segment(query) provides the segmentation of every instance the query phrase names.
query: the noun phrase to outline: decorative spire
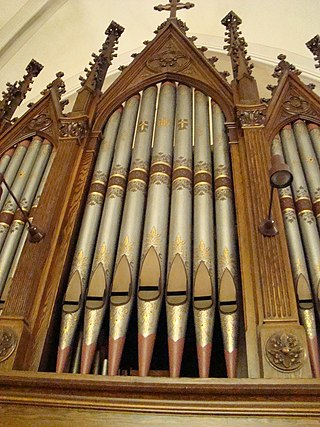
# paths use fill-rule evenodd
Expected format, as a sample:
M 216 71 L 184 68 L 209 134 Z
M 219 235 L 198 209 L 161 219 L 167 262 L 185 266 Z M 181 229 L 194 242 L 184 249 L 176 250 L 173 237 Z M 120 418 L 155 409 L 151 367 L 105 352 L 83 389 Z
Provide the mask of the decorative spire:
M 117 56 L 115 52 L 118 48 L 116 46 L 120 37 L 124 30 L 125 29 L 114 21 L 112 21 L 104 34 L 108 35 L 99 52 L 99 55 L 92 53 L 93 61 L 89 63 L 91 69 L 85 68 L 86 78 L 80 77 L 82 88 L 79 90 L 77 98 L 74 105 L 72 114 L 84 113 L 89 111 L 92 100 L 92 96 L 95 91 L 101 91 L 107 71 L 112 62 L 112 59 Z
M 224 41 L 228 44 L 223 48 L 228 50 L 228 54 L 231 58 L 234 77 L 235 79 L 239 80 L 245 75 L 251 75 L 254 65 L 249 63 L 251 59 L 247 54 L 247 49 L 246 51 L 247 44 L 244 38 L 239 36 L 242 34 L 239 30 L 239 25 L 243 22 L 232 10 L 222 19 L 221 23 L 225 26 L 227 30 L 225 34 L 227 36 Z
M 154 7 L 155 10 L 160 11 L 170 11 L 170 16 L 165 22 L 160 25 L 154 33 L 157 34 L 165 27 L 166 27 L 168 23 L 173 21 L 177 24 L 181 31 L 185 34 L 188 30 L 186 23 L 185 23 L 179 19 L 178 19 L 176 15 L 178 10 L 185 9 L 189 9 L 195 7 L 194 3 L 189 2 L 185 3 L 180 3 L 180 0 L 169 0 L 169 3 L 165 5 L 159 5 Z
M 69 100 L 61 100 L 62 95 L 66 92 L 64 80 L 63 82 L 62 78 L 64 75 L 64 73 L 60 71 L 60 72 L 56 73 L 56 79 L 55 79 L 50 83 L 47 86 L 41 93 L 43 95 L 47 94 L 50 90 L 54 91 L 57 95 L 60 101 L 61 108 L 63 109 L 69 102 Z
M 81 85 L 89 87 L 93 90 L 101 90 L 108 69 L 112 62 L 112 59 L 117 56 L 115 52 L 118 48 L 114 45 L 118 44 L 118 40 L 125 29 L 114 21 L 112 21 L 109 26 L 105 32 L 107 37 L 100 50 L 99 56 L 94 53 L 92 55 L 94 61 L 89 63 L 91 69 L 85 68 L 87 78 L 80 77 Z
M 273 77 L 278 79 L 278 81 L 283 76 L 286 71 L 291 72 L 294 74 L 299 75 L 301 74 L 301 71 L 297 70 L 295 66 L 287 61 L 286 60 L 286 55 L 282 54 L 279 54 L 277 58 L 277 59 L 281 60 L 280 61 L 276 67 L 275 66 L 274 72 L 272 75 Z
M 7 82 L 7 90 L 2 93 L 3 97 L 0 103 L 0 125 L 2 120 L 9 122 L 17 108 L 26 97 L 27 92 L 31 90 L 30 86 L 33 82 L 33 78 L 37 76 L 44 67 L 39 63 L 36 60 L 32 59 L 26 68 L 27 74 L 23 76 L 23 80 L 17 81 L 13 84 Z
M 320 36 L 318 35 L 316 35 L 310 40 L 306 43 L 306 45 L 311 52 L 313 53 L 315 61 L 318 61 L 318 63 L 316 63 L 315 68 L 320 68 Z

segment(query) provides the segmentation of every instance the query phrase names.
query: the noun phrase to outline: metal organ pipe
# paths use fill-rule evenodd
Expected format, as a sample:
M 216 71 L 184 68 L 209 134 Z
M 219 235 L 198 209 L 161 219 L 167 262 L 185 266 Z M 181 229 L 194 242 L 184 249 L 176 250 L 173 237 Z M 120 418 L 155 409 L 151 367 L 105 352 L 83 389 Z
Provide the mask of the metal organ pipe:
M 122 113 L 122 107 L 112 114 L 104 130 L 103 136 L 94 170 L 88 197 L 73 261 L 66 292 L 64 299 L 65 303 L 62 310 L 62 315 L 60 335 L 56 370 L 59 372 L 65 372 L 68 361 L 70 350 L 79 321 L 84 298 L 84 292 L 88 282 L 90 274 L 91 263 L 96 245 L 97 234 L 104 202 L 104 198 L 110 170 L 117 136 Z M 67 307 L 68 299 L 78 297 L 77 305 L 75 309 L 71 309 Z

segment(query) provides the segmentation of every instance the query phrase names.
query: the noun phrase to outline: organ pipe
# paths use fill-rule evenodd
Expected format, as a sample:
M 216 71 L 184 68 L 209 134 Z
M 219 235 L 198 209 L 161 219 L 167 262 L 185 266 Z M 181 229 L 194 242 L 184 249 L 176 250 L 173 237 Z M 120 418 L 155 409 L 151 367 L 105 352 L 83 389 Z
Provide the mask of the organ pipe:
M 298 223 L 293 200 L 291 189 L 287 187 L 283 189 L 278 189 L 279 193 L 281 206 L 287 239 L 291 264 L 293 276 L 295 284 L 300 319 L 306 331 L 310 358 L 312 369 L 315 377 L 319 377 L 320 373 L 320 365 L 315 315 L 314 306 L 308 271 L 306 263 L 305 256 Z M 273 140 L 272 147 L 272 154 L 280 155 L 284 160 L 280 137 L 278 136 Z
M 222 112 L 218 105 L 213 102 L 212 107 L 213 139 L 214 168 L 215 190 L 215 211 L 217 238 L 218 297 L 225 358 L 228 377 L 235 377 L 237 365 L 237 352 L 238 342 L 237 342 L 239 322 L 239 283 L 238 258 L 236 244 L 236 231 L 232 182 L 228 143 L 224 123 L 224 117 Z
M 108 362 L 108 375 L 116 375 L 118 371 L 133 304 L 136 296 L 136 288 L 144 217 L 151 149 L 157 92 L 157 87 L 150 87 L 144 91 L 142 98 L 129 175 L 124 209 L 118 246 L 116 264 L 111 290 L 110 301 L 109 343 Z
M 196 333 L 197 349 L 199 373 L 200 377 L 209 377 L 215 307 L 216 300 L 215 293 L 214 236 L 214 219 L 213 204 L 212 181 L 212 166 L 210 140 L 209 117 L 209 101 L 207 96 L 197 90 L 195 93 L 195 136 L 194 159 L 194 215 L 193 246 L 193 311 Z
M 168 269 L 166 295 L 166 307 L 168 334 L 169 366 L 171 377 L 179 377 L 180 373 L 187 324 L 191 285 L 191 275 L 192 207 L 192 90 L 187 86 L 179 84 L 177 92 L 177 105 L 175 131 L 174 160 L 173 165 L 170 221 L 168 255 L 167 265 Z
M 80 317 L 84 296 L 84 292 L 89 278 L 92 259 L 95 248 L 96 239 L 103 205 L 106 186 L 108 179 L 121 116 L 122 107 L 113 113 L 106 125 L 94 170 L 88 197 L 74 257 L 64 300 L 65 302 L 62 311 L 61 330 L 58 350 L 57 365 L 57 372 L 63 372 L 66 368 L 67 362 L 74 336 Z M 69 298 L 76 299 L 76 306 L 68 308 Z
M 138 308 L 138 340 L 139 362 L 139 376 L 148 376 L 152 356 L 166 280 L 166 267 L 168 232 L 170 200 L 172 154 L 175 114 L 176 91 L 174 83 L 166 82 L 161 87 L 160 91 L 152 157 L 146 210 L 142 244 L 137 304 Z

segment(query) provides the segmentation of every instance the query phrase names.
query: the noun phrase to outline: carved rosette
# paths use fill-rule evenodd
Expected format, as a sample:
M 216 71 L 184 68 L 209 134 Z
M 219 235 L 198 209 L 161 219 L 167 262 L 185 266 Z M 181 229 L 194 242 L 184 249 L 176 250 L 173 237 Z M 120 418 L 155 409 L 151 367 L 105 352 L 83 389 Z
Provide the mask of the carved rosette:
M 0 329 L 0 363 L 4 361 L 10 357 L 13 353 L 17 345 L 17 338 L 15 333 L 14 330 L 8 327 L 3 327 L 1 328 Z
M 280 371 L 287 373 L 297 370 L 301 368 L 305 358 L 305 353 L 304 349 L 299 340 L 297 336 L 282 331 L 274 334 L 269 338 L 266 344 L 265 353 L 266 358 L 272 367 Z
M 75 119 L 77 118 L 74 118 L 70 119 L 63 119 L 60 121 L 59 128 L 59 137 L 62 138 L 73 138 L 82 139 L 85 135 L 88 129 L 88 125 L 87 118 Z
M 147 61 L 146 65 L 149 71 L 154 73 L 169 72 L 178 72 L 183 70 L 189 66 L 190 62 L 190 57 L 181 51 L 170 42 L 162 51 L 154 55 Z
M 43 111 L 37 115 L 32 119 L 28 125 L 28 129 L 38 131 L 43 131 L 49 128 L 52 124 L 53 123 L 47 111 Z
M 266 105 L 257 105 L 255 106 L 238 106 L 237 116 L 240 122 L 242 128 L 263 127 L 266 119 Z
M 297 95 L 293 95 L 288 98 L 288 100 L 283 103 L 283 109 L 288 113 L 292 115 L 301 114 L 305 114 L 309 112 L 311 108 L 310 103 L 300 96 Z

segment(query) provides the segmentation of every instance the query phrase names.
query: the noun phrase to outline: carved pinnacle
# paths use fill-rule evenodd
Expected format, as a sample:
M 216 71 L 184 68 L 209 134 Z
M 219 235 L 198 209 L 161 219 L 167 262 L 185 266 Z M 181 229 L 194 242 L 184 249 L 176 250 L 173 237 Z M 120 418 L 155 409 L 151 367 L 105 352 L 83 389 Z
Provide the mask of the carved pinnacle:
M 273 77 L 278 79 L 278 80 L 283 76 L 286 71 L 291 72 L 294 74 L 299 75 L 301 74 L 301 71 L 297 70 L 295 66 L 287 61 L 286 60 L 286 55 L 282 54 L 279 54 L 277 58 L 280 60 L 280 61 L 276 67 L 275 66 L 274 72 L 272 75 Z
M 42 95 L 46 95 L 50 89 L 51 90 L 54 91 L 57 95 L 60 101 L 60 104 L 63 111 L 64 106 L 68 104 L 69 102 L 70 101 L 66 100 L 61 101 L 61 99 L 62 95 L 66 92 L 64 80 L 63 82 L 62 78 L 65 74 L 61 71 L 56 73 L 56 79 L 55 79 L 50 83 L 47 86 L 41 93 Z
M 81 78 L 82 86 L 86 86 L 93 90 L 101 90 L 108 69 L 112 62 L 112 60 L 116 55 L 115 53 L 118 48 L 116 46 L 119 38 L 125 29 L 114 21 L 112 21 L 107 29 L 105 33 L 107 37 L 100 50 L 99 51 L 99 55 L 92 54 L 93 58 L 93 62 L 88 63 L 92 67 L 89 69 L 85 69 L 87 78 Z
M 247 49 L 246 51 L 247 44 L 244 38 L 240 36 L 242 31 L 239 31 L 239 26 L 242 22 L 241 18 L 231 10 L 222 20 L 221 22 L 226 28 L 226 36 L 225 41 L 227 45 L 223 47 L 228 51 L 228 54 L 231 58 L 232 66 L 233 70 L 234 78 L 239 80 L 245 75 L 251 75 L 252 71 L 253 65 L 248 62 L 252 59 L 247 55 Z
M 17 81 L 13 84 L 7 82 L 7 90 L 2 93 L 3 97 L 0 103 L 0 121 L 4 119 L 5 120 L 9 121 L 12 117 L 14 113 L 17 108 L 21 103 L 26 96 L 27 92 L 31 90 L 30 86 L 33 82 L 33 78 L 37 76 L 44 67 L 39 63 L 36 60 L 32 59 L 26 68 L 27 74 L 23 76 L 23 80 Z
M 320 68 L 320 36 L 318 35 L 316 35 L 310 40 L 306 43 L 306 45 L 311 52 L 313 53 L 315 61 L 317 61 L 319 62 L 315 64 L 315 68 Z

